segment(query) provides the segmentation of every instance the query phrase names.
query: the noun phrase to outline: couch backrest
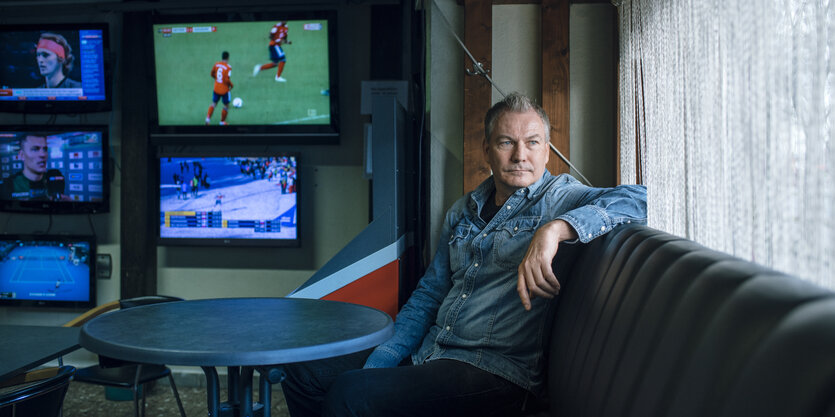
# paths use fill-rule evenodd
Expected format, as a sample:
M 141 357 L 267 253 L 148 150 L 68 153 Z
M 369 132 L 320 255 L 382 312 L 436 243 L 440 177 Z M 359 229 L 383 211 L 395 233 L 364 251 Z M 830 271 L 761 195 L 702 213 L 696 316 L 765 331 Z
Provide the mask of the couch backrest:
M 558 254 L 556 266 L 563 285 L 549 349 L 549 392 L 552 416 L 730 416 L 835 416 L 835 293 L 790 276 L 703 247 L 695 243 L 644 226 L 626 225 L 588 244 Z

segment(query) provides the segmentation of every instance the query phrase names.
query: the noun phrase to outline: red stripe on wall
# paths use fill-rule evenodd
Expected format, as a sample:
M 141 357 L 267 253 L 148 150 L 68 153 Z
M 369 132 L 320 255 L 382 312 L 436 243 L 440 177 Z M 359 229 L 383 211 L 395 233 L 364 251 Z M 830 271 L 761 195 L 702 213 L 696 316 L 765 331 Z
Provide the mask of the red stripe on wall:
M 364 305 L 378 309 L 387 313 L 394 319 L 398 311 L 399 269 L 399 259 L 396 260 L 368 274 L 345 286 L 323 297 L 324 300 L 341 301 Z

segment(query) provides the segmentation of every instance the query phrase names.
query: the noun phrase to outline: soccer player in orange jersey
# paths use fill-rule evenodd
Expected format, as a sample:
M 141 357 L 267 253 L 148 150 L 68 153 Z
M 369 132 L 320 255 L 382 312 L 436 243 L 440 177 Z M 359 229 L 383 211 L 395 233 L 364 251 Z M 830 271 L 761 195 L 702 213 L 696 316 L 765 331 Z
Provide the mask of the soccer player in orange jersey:
M 268 47 L 270 55 L 271 62 L 263 65 L 258 64 L 254 66 L 253 75 L 254 77 L 262 70 L 278 67 L 275 79 L 278 82 L 284 82 L 288 81 L 281 76 L 286 62 L 286 57 L 281 45 L 286 44 L 293 44 L 288 39 L 288 28 L 285 22 L 279 22 L 271 28 L 269 35 L 270 42 Z
M 226 121 L 231 94 L 230 90 L 234 87 L 231 78 L 231 67 L 228 63 L 229 53 L 225 50 L 222 54 L 222 60 L 214 64 L 210 74 L 214 80 L 212 103 L 209 107 L 205 121 L 206 125 L 210 124 L 211 118 L 218 101 L 222 99 L 223 103 L 220 125 L 226 125 Z

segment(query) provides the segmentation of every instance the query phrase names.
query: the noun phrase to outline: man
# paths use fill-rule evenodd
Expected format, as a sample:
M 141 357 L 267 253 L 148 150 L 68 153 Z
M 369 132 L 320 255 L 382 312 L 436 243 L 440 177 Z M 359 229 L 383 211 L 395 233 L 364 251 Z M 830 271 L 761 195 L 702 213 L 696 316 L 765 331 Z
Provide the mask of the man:
M 18 157 L 23 163 L 22 169 L 15 174 L 3 180 L 0 193 L 3 199 L 26 200 L 65 200 L 69 198 L 63 195 L 65 186 L 65 179 L 59 170 L 48 170 L 48 147 L 46 137 L 28 134 L 20 139 Z
M 269 35 L 270 42 L 268 46 L 271 62 L 263 65 L 258 64 L 254 66 L 253 76 L 257 76 L 260 71 L 272 68 L 278 66 L 277 72 L 275 78 L 275 82 L 284 82 L 288 81 L 281 76 L 286 62 L 286 57 L 281 45 L 286 44 L 293 44 L 288 40 L 287 36 L 289 28 L 286 26 L 286 22 L 279 22 L 271 28 Z
M 36 61 L 40 75 L 44 78 L 44 82 L 39 88 L 82 88 L 80 81 L 69 79 L 68 75 L 73 68 L 74 58 L 71 47 L 67 41 L 62 35 L 50 33 L 42 33 L 38 42 L 36 52 Z
M 343 357 L 288 366 L 283 389 L 292 416 L 511 416 L 520 414 L 528 393 L 539 394 L 545 381 L 543 351 L 547 338 L 546 325 L 561 285 L 550 267 L 560 243 L 579 239 L 585 243 L 622 223 L 646 221 L 646 194 L 643 186 L 621 186 L 605 190 L 586 187 L 569 175 L 553 176 L 544 169 L 549 157 L 549 121 L 544 111 L 527 97 L 514 93 L 492 107 L 486 116 L 483 150 L 494 175 L 456 202 L 446 215 L 438 251 L 427 271 L 397 317 L 394 336 L 373 350 Z
M 212 103 L 209 107 L 205 122 L 206 126 L 210 124 L 211 118 L 218 101 L 222 99 L 223 103 L 220 125 L 226 125 L 226 120 L 228 113 L 228 106 L 231 99 L 231 90 L 233 86 L 231 79 L 231 67 L 228 62 L 229 56 L 229 52 L 223 51 L 221 61 L 215 63 L 210 73 L 211 77 L 215 80 L 213 90 Z

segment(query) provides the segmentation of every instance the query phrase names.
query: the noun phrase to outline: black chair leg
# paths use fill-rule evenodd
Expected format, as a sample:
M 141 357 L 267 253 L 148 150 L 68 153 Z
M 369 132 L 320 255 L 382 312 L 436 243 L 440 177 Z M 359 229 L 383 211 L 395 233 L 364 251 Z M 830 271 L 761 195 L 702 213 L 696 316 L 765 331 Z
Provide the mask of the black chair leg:
M 140 417 L 139 404 L 139 389 L 140 388 L 135 385 L 132 389 L 133 393 L 134 413 L 135 417 Z
M 140 417 L 139 404 L 140 395 L 139 390 L 143 391 L 141 395 L 143 404 L 141 416 L 144 417 L 144 400 L 145 388 L 139 384 L 139 380 L 141 373 L 142 369 L 142 365 L 138 364 L 136 367 L 133 389 L 134 408 L 135 412 L 135 417 Z
M 179 395 L 178 392 L 173 376 L 170 372 L 168 378 L 178 406 L 181 416 L 182 417 L 186 417 L 186 414 Z
M 146 383 L 142 385 L 141 395 L 142 399 L 141 409 L 142 407 L 142 414 L 141 412 L 142 417 L 146 417 L 146 411 L 145 413 L 147 401 L 146 393 L 147 395 L 147 389 L 150 383 Z

